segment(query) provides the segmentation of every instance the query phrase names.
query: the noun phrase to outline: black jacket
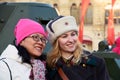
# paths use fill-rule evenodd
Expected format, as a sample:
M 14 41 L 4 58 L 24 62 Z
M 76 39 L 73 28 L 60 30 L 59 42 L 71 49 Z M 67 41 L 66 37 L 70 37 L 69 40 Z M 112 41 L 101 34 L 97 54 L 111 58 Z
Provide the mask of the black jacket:
M 109 77 L 109 76 L 106 66 L 104 59 L 91 55 L 90 55 L 86 58 L 87 57 L 82 57 L 82 59 L 80 63 L 81 64 L 78 64 L 70 66 L 66 66 L 63 61 L 62 58 L 59 59 L 56 65 L 57 65 L 57 67 L 53 69 L 52 69 L 48 67 L 47 68 L 47 76 L 46 74 L 47 80 L 62 80 L 58 72 L 58 67 L 61 67 L 64 72 L 69 79 L 70 80 L 110 80 Z M 86 51 L 83 53 L 85 53 L 89 54 L 90 53 Z

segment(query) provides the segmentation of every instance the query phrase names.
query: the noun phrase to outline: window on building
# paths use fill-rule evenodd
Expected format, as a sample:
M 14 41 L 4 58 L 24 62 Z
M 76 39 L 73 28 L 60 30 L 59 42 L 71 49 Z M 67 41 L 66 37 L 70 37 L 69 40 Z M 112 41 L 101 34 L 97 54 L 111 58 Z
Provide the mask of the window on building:
M 91 3 L 90 2 L 87 10 L 86 13 L 84 20 L 84 23 L 87 24 L 93 24 L 93 8 Z M 80 16 L 81 10 L 81 4 L 80 2 L 79 14 Z
M 76 4 L 77 3 L 72 3 L 70 10 L 70 15 L 75 17 L 77 24 L 79 24 L 79 17 L 78 8 Z
M 56 10 L 59 16 L 60 13 L 59 10 L 60 12 L 59 7 L 57 3 L 54 3 L 53 6 Z
M 114 24 L 120 24 L 120 6 L 118 5 L 114 5 L 113 10 L 113 16 Z M 109 12 L 111 8 L 111 5 L 107 5 L 105 8 L 105 24 L 108 24 L 108 20 Z
M 54 8 L 55 8 L 59 10 L 59 8 L 57 3 L 55 3 L 53 4 Z

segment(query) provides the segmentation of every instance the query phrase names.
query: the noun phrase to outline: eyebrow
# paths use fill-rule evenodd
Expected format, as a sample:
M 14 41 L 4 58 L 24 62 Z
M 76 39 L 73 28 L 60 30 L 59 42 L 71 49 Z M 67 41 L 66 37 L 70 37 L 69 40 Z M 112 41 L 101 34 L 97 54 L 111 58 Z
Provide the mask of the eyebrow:
M 29 36 L 34 36 L 45 37 L 44 35 L 34 34 L 33 34 Z

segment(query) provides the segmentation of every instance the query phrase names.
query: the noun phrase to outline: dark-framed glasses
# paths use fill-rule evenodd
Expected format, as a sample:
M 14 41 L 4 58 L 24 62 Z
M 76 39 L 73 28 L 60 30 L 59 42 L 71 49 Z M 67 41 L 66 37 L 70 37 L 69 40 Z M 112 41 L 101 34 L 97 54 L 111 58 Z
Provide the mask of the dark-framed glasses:
M 27 36 L 33 39 L 34 41 L 39 42 L 40 41 L 45 44 L 48 42 L 46 38 L 45 37 L 41 37 L 38 35 L 30 35 L 32 36 Z

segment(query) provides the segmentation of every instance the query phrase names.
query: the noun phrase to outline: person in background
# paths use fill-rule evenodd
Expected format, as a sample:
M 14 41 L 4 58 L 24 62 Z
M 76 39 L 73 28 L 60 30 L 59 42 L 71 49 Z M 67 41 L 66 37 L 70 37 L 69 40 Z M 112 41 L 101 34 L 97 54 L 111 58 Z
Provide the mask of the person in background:
M 112 52 L 113 52 L 120 56 L 120 37 L 118 37 L 115 41 L 115 45 L 113 49 L 112 48 Z M 116 59 L 114 59 L 120 70 L 120 59 L 114 58 Z
M 118 37 L 115 41 L 115 45 L 113 49 L 111 50 L 114 52 L 119 55 L 120 55 L 120 37 Z
M 78 37 L 78 29 L 75 18 L 72 16 L 59 16 L 59 17 L 53 20 L 52 20 L 47 24 L 46 29 L 48 33 L 48 39 L 52 45 L 52 49 L 51 50 L 47 55 L 47 75 L 46 73 L 47 80 L 109 80 L 109 76 L 104 59 L 97 57 L 93 56 L 90 52 L 85 50 L 81 47 L 83 45 L 79 42 Z
M 46 67 L 45 69 L 45 64 L 44 55 L 43 57 L 42 53 L 46 45 L 47 41 L 47 35 L 42 25 L 35 21 L 31 19 L 25 18 L 19 20 L 14 30 L 15 37 L 16 39 L 14 44 L 9 44 L 5 50 L 2 53 L 0 57 L 0 80 L 46 80 L 45 75 Z

